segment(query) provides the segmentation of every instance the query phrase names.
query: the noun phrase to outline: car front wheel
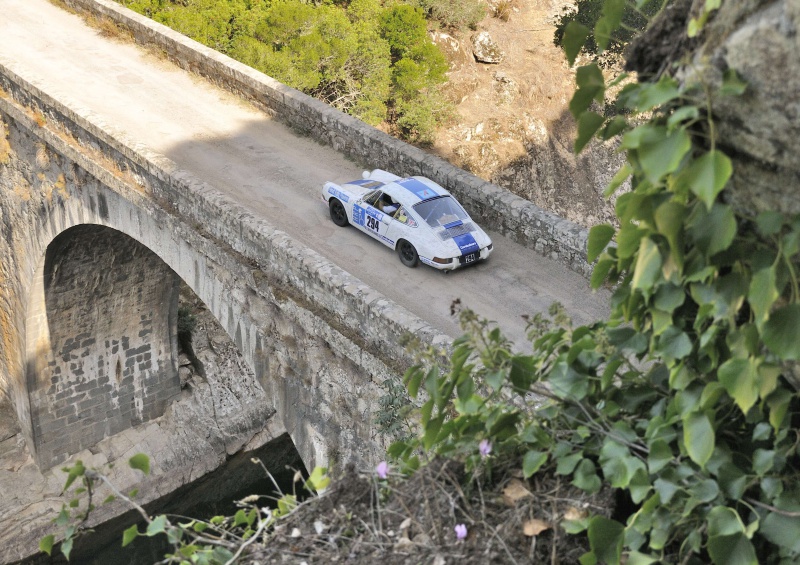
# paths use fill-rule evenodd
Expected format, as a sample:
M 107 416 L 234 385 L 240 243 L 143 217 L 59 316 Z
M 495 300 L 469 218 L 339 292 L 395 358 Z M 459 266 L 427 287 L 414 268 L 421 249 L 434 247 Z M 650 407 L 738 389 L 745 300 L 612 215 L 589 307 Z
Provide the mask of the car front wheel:
M 407 241 L 403 240 L 398 244 L 398 251 L 401 262 L 406 266 L 412 268 L 417 266 L 419 258 L 416 250 L 413 245 Z
M 346 211 L 342 203 L 337 198 L 332 198 L 329 203 L 329 210 L 331 219 L 337 226 L 344 227 L 350 224 L 349 223 Z

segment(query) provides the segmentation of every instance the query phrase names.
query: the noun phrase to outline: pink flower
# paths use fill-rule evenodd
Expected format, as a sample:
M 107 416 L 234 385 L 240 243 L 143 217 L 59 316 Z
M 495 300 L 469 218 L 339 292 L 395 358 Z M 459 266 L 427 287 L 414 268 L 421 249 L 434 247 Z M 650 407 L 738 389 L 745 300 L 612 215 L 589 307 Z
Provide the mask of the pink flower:
M 377 466 L 375 470 L 377 475 L 381 479 L 386 479 L 389 469 L 389 464 L 385 461 L 381 461 Z
M 454 529 L 458 540 L 462 540 L 466 538 L 467 534 L 467 528 L 465 524 L 457 524 Z
M 485 458 L 490 454 L 492 450 L 492 446 L 491 442 L 487 439 L 482 439 L 479 445 L 479 451 L 481 456 Z

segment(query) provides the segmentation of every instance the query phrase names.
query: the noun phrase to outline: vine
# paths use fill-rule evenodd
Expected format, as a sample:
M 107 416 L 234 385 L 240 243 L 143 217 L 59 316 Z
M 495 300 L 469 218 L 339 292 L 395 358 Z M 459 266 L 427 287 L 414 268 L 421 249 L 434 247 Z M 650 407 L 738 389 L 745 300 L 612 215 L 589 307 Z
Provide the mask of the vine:
M 610 117 L 597 110 L 610 90 L 627 76 L 607 84 L 596 62 L 576 69 L 577 89 L 569 107 L 578 124 L 577 152 L 596 137 L 605 140 L 618 136 L 628 159 L 605 192 L 611 197 L 627 179 L 632 189 L 616 198 L 619 228 L 603 224 L 590 229 L 587 259 L 597 262 L 590 282 L 595 289 L 608 283 L 614 287 L 609 321 L 573 328 L 562 316 L 552 324 L 537 316 L 530 325 L 533 355 L 513 354 L 499 331 L 465 311 L 460 314 L 467 336 L 457 341 L 448 369 L 414 367 L 405 377 L 412 397 L 424 389 L 427 399 L 420 411 L 423 432 L 420 439 L 395 443 L 389 451 L 412 469 L 421 464 L 420 453 L 431 452 L 465 458 L 468 468 L 477 466 L 481 442 L 492 442 L 494 453 L 517 454 L 525 478 L 544 471 L 569 478 L 573 485 L 592 493 L 606 486 L 626 492 L 635 510 L 620 521 L 598 516 L 561 523 L 571 533 L 586 532 L 591 548 L 580 563 L 785 563 L 800 560 L 800 503 L 797 416 L 800 405 L 791 372 L 800 355 L 800 306 L 797 275 L 800 264 L 800 218 L 772 210 L 748 218 L 724 199 L 735 165 L 718 145 L 711 95 L 739 96 L 748 86 L 730 69 L 718 87 L 664 76 L 622 87 L 614 102 L 619 110 Z M 623 3 L 608 0 L 593 33 L 601 48 L 621 19 Z M 572 64 L 590 32 L 575 21 L 566 27 L 563 43 Z M 719 2 L 707 2 L 701 15 L 691 20 L 687 34 L 697 35 Z

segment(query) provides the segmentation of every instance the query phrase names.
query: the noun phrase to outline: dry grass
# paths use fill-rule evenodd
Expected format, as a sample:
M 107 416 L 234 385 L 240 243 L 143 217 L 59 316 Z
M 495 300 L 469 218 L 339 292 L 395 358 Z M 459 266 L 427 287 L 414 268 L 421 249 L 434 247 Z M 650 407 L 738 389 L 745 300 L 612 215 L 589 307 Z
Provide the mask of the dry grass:
M 513 12 L 518 9 L 517 0 L 500 0 L 492 6 L 492 16 L 506 22 L 508 22 Z
M 462 565 L 483 565 L 487 563 L 574 563 L 588 548 L 584 537 L 565 535 L 559 524 L 564 520 L 585 516 L 589 512 L 608 515 L 611 507 L 608 491 L 591 497 L 569 485 L 562 485 L 558 477 L 543 477 L 524 482 L 516 469 L 495 467 L 493 479 L 469 480 L 458 462 L 437 460 L 405 480 L 390 477 L 389 481 L 377 481 L 372 474 L 359 474 L 352 468 L 321 497 L 303 504 L 241 562 L 246 564 L 292 562 L 402 565 L 421 563 L 458 563 Z M 457 540 L 454 529 L 456 524 L 464 524 L 469 532 L 465 540 Z

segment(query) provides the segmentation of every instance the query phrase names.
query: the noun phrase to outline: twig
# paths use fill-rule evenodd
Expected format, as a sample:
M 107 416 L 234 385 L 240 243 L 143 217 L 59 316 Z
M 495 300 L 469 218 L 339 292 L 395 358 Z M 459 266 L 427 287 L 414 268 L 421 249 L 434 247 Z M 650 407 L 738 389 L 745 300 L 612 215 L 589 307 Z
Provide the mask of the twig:
M 790 511 L 782 510 L 771 505 L 766 504 L 751 498 L 746 498 L 745 500 L 750 503 L 754 505 L 771 511 L 775 513 L 786 517 L 795 518 L 800 517 L 800 512 L 796 511 Z

